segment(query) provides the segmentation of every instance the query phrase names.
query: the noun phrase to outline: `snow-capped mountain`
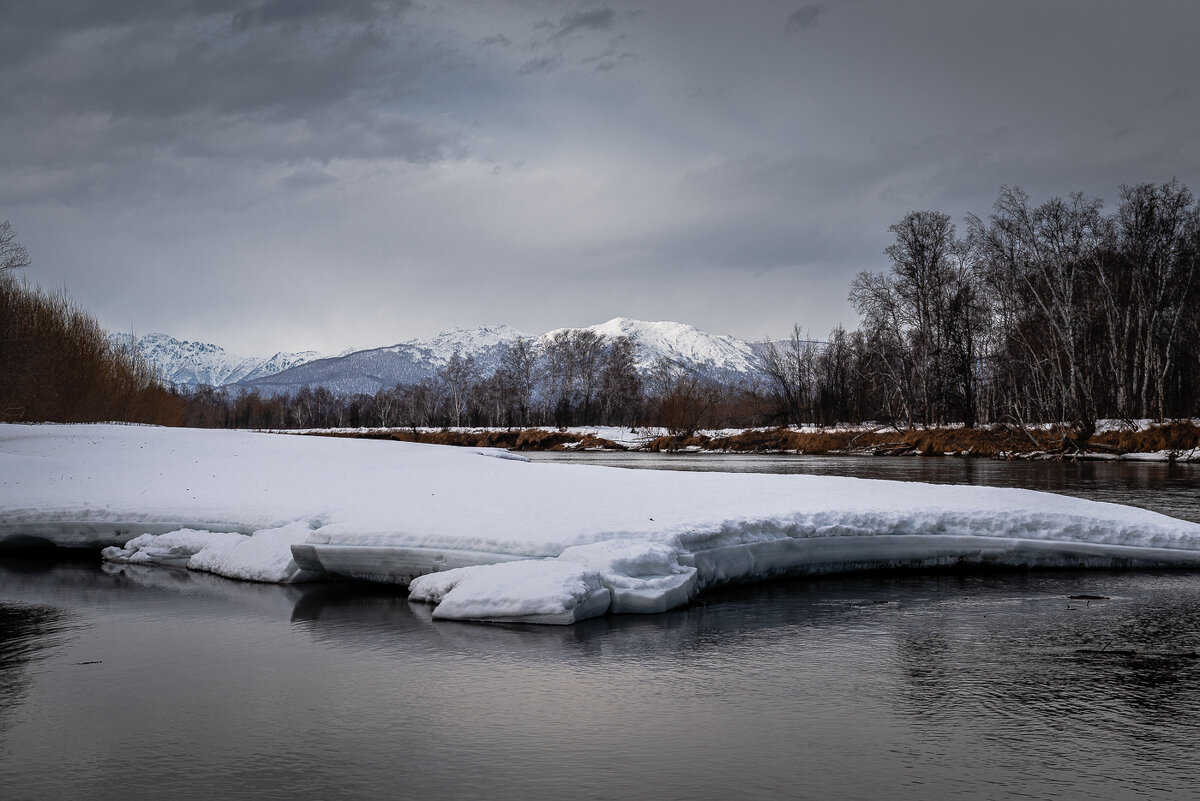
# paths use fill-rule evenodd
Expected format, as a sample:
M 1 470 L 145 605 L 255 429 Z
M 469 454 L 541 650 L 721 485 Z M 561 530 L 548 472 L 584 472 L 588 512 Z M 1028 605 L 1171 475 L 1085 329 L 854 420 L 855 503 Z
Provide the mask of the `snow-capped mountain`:
M 373 393 L 396 384 L 412 384 L 436 377 L 455 353 L 474 359 L 479 376 L 489 376 L 499 368 L 505 350 L 520 338 L 531 340 L 540 351 L 558 334 L 591 331 L 606 338 L 627 337 L 634 343 L 635 365 L 644 376 L 652 372 L 661 360 L 722 382 L 751 381 L 759 375 L 761 345 L 726 335 L 713 335 L 683 323 L 616 318 L 600 324 L 576 329 L 558 329 L 537 337 L 506 325 L 459 328 L 427 338 L 416 338 L 385 347 L 354 351 L 336 357 L 316 358 L 316 354 L 278 354 L 270 359 L 247 359 L 229 354 L 218 346 L 179 341 L 158 333 L 137 339 L 140 348 L 168 380 L 184 385 L 230 385 L 267 394 L 292 393 L 304 386 L 322 386 L 341 394 Z M 113 335 L 127 345 L 129 335 Z
M 664 321 L 651 322 L 624 318 L 615 318 L 604 323 L 580 329 L 561 329 L 547 333 L 540 340 L 543 344 L 562 331 L 573 332 L 581 330 L 591 331 L 609 339 L 625 337 L 633 341 L 637 370 L 644 375 L 650 374 L 661 360 L 715 379 L 734 380 L 758 373 L 760 361 L 755 344 L 727 335 L 713 335 L 683 323 Z
M 246 357 L 233 354 L 214 344 L 178 340 L 166 334 L 154 333 L 134 337 L 127 333 L 109 333 L 110 340 L 119 348 L 128 349 L 132 341 L 141 353 L 156 369 L 163 380 L 177 386 L 192 387 L 202 384 L 218 386 L 266 377 L 316 358 L 320 355 L 313 351 L 294 353 L 279 352 L 269 357 Z
M 293 392 L 306 384 L 312 387 L 323 386 L 334 392 L 346 394 L 373 393 L 396 384 L 411 384 L 435 377 L 456 351 L 463 357 L 472 357 L 481 375 L 492 375 L 498 367 L 504 350 L 519 338 L 534 339 L 510 326 L 501 325 L 452 330 L 427 339 L 413 339 L 390 346 L 354 352 L 343 356 L 315 360 L 264 378 L 248 378 L 238 384 L 247 389 L 254 389 L 266 394 Z
M 452 330 L 427 339 L 413 339 L 395 345 L 352 353 L 341 357 L 316 360 L 262 379 L 247 379 L 238 385 L 268 394 L 297 391 L 302 385 L 323 386 L 337 393 L 373 393 L 396 384 L 411 384 L 435 377 L 457 350 L 461 356 L 473 358 L 480 376 L 494 374 L 506 349 L 519 338 L 531 339 L 538 349 L 544 349 L 551 339 L 564 332 L 571 334 L 586 330 L 608 338 L 627 337 L 634 342 L 636 367 L 644 375 L 650 374 L 661 360 L 723 382 L 751 380 L 759 375 L 758 345 L 726 335 L 712 335 L 684 323 L 642 321 L 617 317 L 605 323 L 578 329 L 558 329 L 536 337 L 505 325 Z

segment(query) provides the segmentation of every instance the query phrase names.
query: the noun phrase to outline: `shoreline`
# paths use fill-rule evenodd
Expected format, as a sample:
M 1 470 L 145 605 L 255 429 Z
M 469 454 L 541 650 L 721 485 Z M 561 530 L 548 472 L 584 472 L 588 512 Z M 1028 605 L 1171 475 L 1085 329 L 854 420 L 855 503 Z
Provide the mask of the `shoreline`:
M 691 435 L 671 434 L 658 429 L 609 427 L 446 428 L 442 429 L 400 428 L 334 429 L 279 432 L 318 436 L 375 439 L 466 447 L 489 447 L 516 451 L 670 453 L 950 457 L 1004 460 L 1075 460 L 1200 462 L 1200 426 L 1193 420 L 1142 425 L 1132 424 L 1105 426 L 1086 439 L 1065 426 L 1018 427 L 1004 424 L 977 428 L 954 427 L 907 429 L 880 426 L 731 429 L 697 432 Z

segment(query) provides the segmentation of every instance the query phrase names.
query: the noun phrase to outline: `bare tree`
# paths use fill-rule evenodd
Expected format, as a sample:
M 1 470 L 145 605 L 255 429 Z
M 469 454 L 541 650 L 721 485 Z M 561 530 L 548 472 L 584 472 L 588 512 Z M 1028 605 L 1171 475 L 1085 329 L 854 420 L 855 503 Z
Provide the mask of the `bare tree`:
M 1021 311 L 1010 334 L 1026 356 L 1026 369 L 1037 367 L 1046 371 L 1058 419 L 1077 422 L 1088 437 L 1095 426 L 1094 383 L 1098 372 L 1086 340 L 1089 322 L 1088 292 L 1103 254 L 1110 224 L 1100 213 L 1101 201 L 1074 192 L 1067 200 L 1055 197 L 1040 206 L 1031 209 L 1027 195 L 1018 188 L 1002 187 L 987 229 L 980 243 L 991 274 L 1003 276 L 1001 283 L 1017 294 Z
M 1200 228 L 1200 214 L 1189 190 L 1175 181 L 1162 185 L 1144 184 L 1120 187 L 1121 201 L 1117 214 L 1117 258 L 1109 260 L 1116 270 L 1100 270 L 1099 278 L 1108 323 L 1110 358 L 1117 371 L 1117 407 L 1125 410 L 1138 398 L 1137 416 L 1154 414 L 1163 419 L 1167 398 L 1166 384 L 1176 364 L 1181 333 L 1197 277 L 1196 231 Z
M 778 408 L 777 413 L 783 422 L 789 424 L 802 424 L 812 420 L 816 379 L 816 360 L 821 343 L 814 342 L 805 335 L 797 324 L 793 328 L 790 337 L 781 343 L 771 340 L 765 342 L 762 361 L 763 369 L 776 395 Z
M 508 424 L 521 426 L 528 425 L 532 408 L 536 375 L 537 353 L 534 341 L 521 336 L 506 348 L 502 355 L 500 365 L 495 376 L 496 390 L 500 397 Z
M 689 437 L 701 427 L 709 412 L 719 399 L 718 389 L 698 375 L 661 358 L 656 364 L 651 376 L 653 399 L 659 425 L 664 427 L 674 436 Z
M 601 380 L 601 373 L 607 350 L 606 337 L 590 330 L 558 331 L 545 345 L 545 397 L 556 425 L 569 425 L 580 420 L 591 421 Z
M 642 381 L 636 367 L 634 342 L 626 336 L 614 338 L 608 347 L 600 378 L 601 416 L 603 422 L 607 424 L 632 425 L 638 412 L 642 393 Z
M 450 404 L 450 412 L 456 426 L 460 426 L 467 411 L 472 388 L 478 374 L 474 358 L 470 356 L 465 357 L 456 349 L 452 354 L 446 365 L 439 371 L 438 377 L 447 390 L 447 398 Z
M 15 231 L 8 220 L 0 222 L 0 275 L 28 267 L 31 262 L 27 249 L 17 241 Z
M 557 425 L 567 425 L 569 421 L 572 398 L 574 394 L 576 378 L 570 342 L 572 333 L 564 330 L 556 333 L 545 343 L 544 350 L 543 390 L 542 396 L 546 411 L 545 417 L 552 419 Z
M 858 379 L 867 385 L 867 391 L 875 397 L 879 413 L 893 421 L 901 420 L 910 425 L 914 423 L 915 394 L 913 376 L 915 371 L 910 352 L 905 345 L 904 319 L 894 281 L 883 273 L 864 272 L 858 274 L 852 282 L 849 297 L 850 302 L 862 318 L 861 341 L 861 357 L 858 364 Z

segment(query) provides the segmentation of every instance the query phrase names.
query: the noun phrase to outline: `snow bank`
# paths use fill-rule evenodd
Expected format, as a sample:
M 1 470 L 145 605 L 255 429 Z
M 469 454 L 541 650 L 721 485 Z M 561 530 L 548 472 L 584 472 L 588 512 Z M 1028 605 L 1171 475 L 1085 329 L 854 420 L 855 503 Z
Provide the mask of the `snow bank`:
M 380 441 L 111 425 L 61 426 L 0 425 L 0 542 L 46 541 L 121 546 L 108 557 L 150 564 L 179 564 L 232 577 L 264 581 L 295 581 L 321 574 L 411 584 L 414 597 L 438 601 L 437 617 L 568 622 L 606 611 L 659 611 L 678 606 L 711 585 L 780 575 L 897 567 L 980 565 L 1120 567 L 1200 566 L 1200 526 L 1139 509 L 1017 489 L 944 486 L 835 477 L 624 470 L 482 457 L 504 452 Z

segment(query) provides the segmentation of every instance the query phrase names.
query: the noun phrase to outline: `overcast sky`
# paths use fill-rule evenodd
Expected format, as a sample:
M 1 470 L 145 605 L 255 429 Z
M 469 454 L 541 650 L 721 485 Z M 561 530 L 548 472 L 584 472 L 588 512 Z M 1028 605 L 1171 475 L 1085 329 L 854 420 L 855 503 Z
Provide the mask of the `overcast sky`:
M 1200 192 L 1200 104 L 1195 53 L 1200 2 L 837 0 L 814 3 L 774 0 L 610 0 L 606 2 L 315 0 L 0 0 L 0 219 L 9 219 L 33 258 L 28 277 L 46 287 L 63 286 L 109 328 L 215 342 L 239 353 L 379 346 L 460 326 L 507 323 L 532 333 L 624 316 L 681 321 L 750 339 L 784 335 L 796 323 L 821 338 L 836 324 L 857 325 L 845 295 L 855 272 L 886 268 L 887 226 L 916 208 L 987 215 L 1001 184 L 1020 185 L 1037 201 L 1076 190 L 1114 202 L 1119 184 L 1179 180 Z

